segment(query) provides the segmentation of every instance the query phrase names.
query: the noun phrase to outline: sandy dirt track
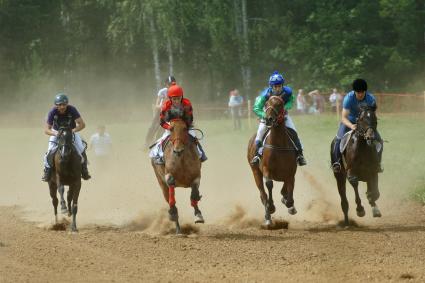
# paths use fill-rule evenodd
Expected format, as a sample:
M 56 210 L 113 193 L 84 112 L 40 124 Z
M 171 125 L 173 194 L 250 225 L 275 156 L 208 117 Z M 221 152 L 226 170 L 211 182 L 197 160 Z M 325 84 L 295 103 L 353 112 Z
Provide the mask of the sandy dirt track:
M 71 282 L 116 281 L 123 282 L 150 281 L 205 282 L 209 281 L 266 282 L 274 281 L 305 282 L 366 282 L 398 281 L 408 279 L 423 283 L 425 279 L 425 218 L 423 209 L 419 206 L 411 209 L 408 214 L 417 216 L 413 222 L 395 215 L 373 227 L 359 227 L 348 230 L 335 228 L 335 225 L 317 225 L 305 223 L 302 229 L 298 228 L 268 231 L 261 230 L 255 221 L 244 228 L 230 228 L 214 225 L 205 225 L 198 233 L 181 238 L 169 235 L 158 235 L 137 231 L 137 227 L 124 227 L 118 228 L 103 226 L 85 227 L 78 235 L 63 231 L 52 231 L 21 220 L 19 209 L 11 207 L 2 207 L 0 211 L 1 215 L 0 272 L 2 282 L 50 282 L 59 281 Z

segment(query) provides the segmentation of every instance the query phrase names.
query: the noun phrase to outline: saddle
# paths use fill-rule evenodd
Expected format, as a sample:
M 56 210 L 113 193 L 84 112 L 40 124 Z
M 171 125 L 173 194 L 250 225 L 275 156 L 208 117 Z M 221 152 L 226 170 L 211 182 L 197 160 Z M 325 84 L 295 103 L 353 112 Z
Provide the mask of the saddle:
M 358 137 L 354 136 L 353 135 L 353 129 L 345 134 L 341 140 L 340 147 L 340 151 L 342 154 L 345 150 L 352 135 L 355 140 Z M 382 143 L 378 141 L 376 141 L 374 142 L 375 146 L 377 152 L 380 152 L 382 148 Z

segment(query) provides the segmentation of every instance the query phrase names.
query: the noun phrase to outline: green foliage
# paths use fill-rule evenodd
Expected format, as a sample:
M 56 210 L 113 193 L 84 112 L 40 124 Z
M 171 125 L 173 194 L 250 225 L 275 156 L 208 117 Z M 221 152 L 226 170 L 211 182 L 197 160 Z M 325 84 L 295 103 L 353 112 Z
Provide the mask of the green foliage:
M 425 52 L 423 42 L 423 30 L 425 14 L 424 4 L 416 0 L 344 1 L 327 0 L 323 1 L 299 0 L 247 1 L 248 49 L 240 48 L 245 42 L 242 36 L 242 0 L 214 0 L 210 1 L 174 0 L 72 0 L 2 0 L 0 6 L 0 98 L 13 99 L 22 94 L 16 89 L 22 89 L 36 72 L 56 82 L 57 88 L 70 87 L 81 92 L 87 92 L 91 81 L 106 81 L 112 78 L 131 82 L 140 87 L 155 90 L 152 53 L 153 37 L 157 40 L 161 73 L 167 73 L 169 61 L 172 55 L 175 73 L 179 79 L 185 81 L 190 93 L 200 93 L 199 99 L 217 100 L 216 93 L 226 93 L 230 88 L 243 86 L 242 66 L 252 69 L 252 89 L 256 91 L 265 85 L 268 75 L 275 70 L 284 71 L 290 85 L 310 89 L 327 89 L 337 87 L 347 90 L 355 77 L 366 77 L 374 91 L 422 91 L 424 86 L 421 82 L 425 74 Z M 156 26 L 155 37 L 152 33 L 151 22 Z M 244 95 L 254 97 L 256 92 Z M 146 80 L 141 81 L 141 73 Z

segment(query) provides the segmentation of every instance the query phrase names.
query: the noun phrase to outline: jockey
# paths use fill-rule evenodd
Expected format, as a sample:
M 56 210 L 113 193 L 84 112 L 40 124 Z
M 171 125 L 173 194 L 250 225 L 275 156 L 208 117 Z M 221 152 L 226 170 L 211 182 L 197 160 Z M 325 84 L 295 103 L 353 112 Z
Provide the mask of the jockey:
M 165 130 L 164 134 L 158 141 L 156 145 L 152 150 L 149 157 L 154 158 L 155 164 L 160 165 L 164 164 L 162 147 L 162 143 L 170 134 L 171 126 L 169 122 L 174 119 L 182 119 L 186 124 L 189 130 L 189 134 L 198 142 L 196 142 L 201 162 L 208 160 L 203 150 L 201 144 L 197 140 L 195 132 L 193 129 L 193 119 L 192 106 L 190 100 L 186 98 L 183 98 L 183 90 L 178 84 L 174 84 L 169 87 L 167 94 L 169 99 L 164 102 L 160 114 L 160 124 Z
M 163 102 L 165 101 L 167 97 L 167 93 L 168 89 L 171 85 L 176 84 L 176 80 L 174 76 L 170 75 L 164 80 L 164 87 L 162 88 L 158 91 L 156 100 L 154 113 L 152 121 L 147 133 L 145 140 L 145 147 L 148 148 L 150 144 L 155 137 L 156 133 L 159 129 L 158 121 L 162 106 Z
M 48 163 L 49 156 L 55 152 L 57 148 L 58 131 L 59 125 L 70 120 L 74 138 L 74 145 L 82 160 L 82 177 L 85 181 L 91 178 L 87 168 L 87 157 L 85 151 L 85 147 L 80 136 L 77 132 L 78 132 L 85 128 L 85 124 L 77 109 L 73 106 L 68 104 L 69 101 L 67 96 L 63 93 L 58 93 L 55 98 L 54 102 L 55 106 L 48 113 L 44 133 L 50 136 L 49 141 L 48 150 L 44 158 L 44 174 L 42 178 L 43 181 L 48 182 L 51 176 L 51 164 Z
M 257 98 L 254 105 L 253 110 L 260 119 L 260 121 L 255 140 L 256 148 L 256 153 L 254 157 L 251 161 L 251 165 L 258 162 L 260 158 L 260 150 L 267 127 L 264 120 L 265 116 L 264 107 L 270 96 L 279 96 L 284 100 L 285 118 L 285 125 L 291 133 L 297 152 L 297 162 L 299 166 L 305 166 L 307 163 L 303 155 L 303 148 L 296 131 L 294 123 L 286 111 L 292 108 L 294 98 L 291 87 L 283 86 L 285 81 L 282 75 L 276 71 L 269 77 L 269 87 L 263 90 L 261 94 Z
M 375 98 L 372 94 L 367 91 L 367 82 L 362 79 L 357 79 L 353 81 L 352 88 L 354 89 L 348 93 L 344 98 L 343 102 L 343 106 L 341 118 L 341 122 L 337 133 L 334 146 L 332 153 L 332 168 L 335 173 L 340 172 L 341 168 L 341 157 L 340 146 L 341 140 L 345 134 L 351 130 L 355 130 L 357 126 L 356 124 L 356 120 L 359 114 L 360 105 L 372 106 L 376 106 L 376 102 Z M 382 172 L 381 162 L 382 156 L 382 148 L 378 153 L 378 161 L 379 163 L 378 172 Z M 376 130 L 377 140 L 381 142 L 382 140 L 377 130 Z

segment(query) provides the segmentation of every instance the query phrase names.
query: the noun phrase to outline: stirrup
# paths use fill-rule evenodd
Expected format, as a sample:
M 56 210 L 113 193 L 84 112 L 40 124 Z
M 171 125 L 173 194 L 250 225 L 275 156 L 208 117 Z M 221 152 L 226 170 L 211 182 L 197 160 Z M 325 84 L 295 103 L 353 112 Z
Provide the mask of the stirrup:
M 158 158 L 154 158 L 154 164 L 159 165 L 164 165 L 165 163 L 162 157 L 156 157 Z
M 332 169 L 334 173 L 340 173 L 341 171 L 341 166 L 340 162 L 336 162 L 332 164 Z
M 200 159 L 201 162 L 205 162 L 207 159 L 208 161 L 208 159 L 205 154 L 203 154 Z
M 259 163 L 260 159 L 261 158 L 257 155 L 256 154 L 250 162 L 250 164 L 254 165 L 258 163 Z
M 303 166 L 307 165 L 307 163 L 303 155 L 299 155 L 297 158 L 297 162 L 299 166 Z
M 83 180 L 89 180 L 91 177 L 89 173 L 88 172 L 87 170 L 86 172 L 82 172 L 82 176 L 81 174 Z

